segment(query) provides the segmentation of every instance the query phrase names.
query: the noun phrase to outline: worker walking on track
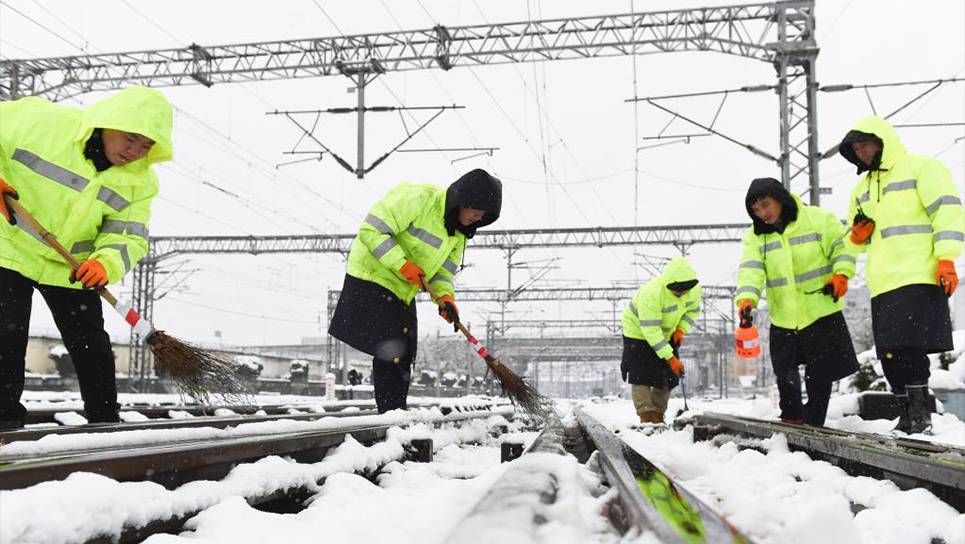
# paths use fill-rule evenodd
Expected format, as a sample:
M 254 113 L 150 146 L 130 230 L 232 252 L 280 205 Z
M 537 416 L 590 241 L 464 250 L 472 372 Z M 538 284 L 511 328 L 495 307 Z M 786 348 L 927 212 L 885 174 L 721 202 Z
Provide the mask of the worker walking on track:
M 770 337 L 770 356 L 780 396 L 780 418 L 783 422 L 820 426 L 824 424 L 833 382 L 857 371 L 858 365 L 848 328 L 842 312 L 843 298 L 856 268 L 856 258 L 844 243 L 845 228 L 832 212 L 806 205 L 774 178 L 760 178 L 752 181 L 745 198 L 745 207 L 753 222 L 743 236 L 743 254 L 739 268 L 735 300 L 742 324 L 753 323 L 752 310 L 758 305 L 764 288 L 771 320 Z M 807 405 L 802 404 L 799 365 L 805 365 L 805 382 L 808 398 Z
M 450 323 L 458 324 L 459 316 L 454 297 L 454 277 L 461 264 L 467 241 L 473 237 L 477 229 L 491 224 L 499 218 L 502 198 L 502 183 L 482 169 L 475 169 L 464 175 L 445 189 L 432 185 L 404 183 L 393 188 L 382 200 L 375 204 L 363 222 L 351 247 L 343 289 L 328 331 L 332 336 L 373 357 L 372 377 L 377 408 L 380 413 L 396 409 L 407 409 L 406 399 L 417 348 L 417 315 L 414 300 L 424 281 L 439 297 L 440 315 Z
M 671 260 L 660 274 L 642 285 L 627 304 L 622 315 L 623 337 L 624 346 L 621 367 L 622 378 L 630 384 L 633 401 L 641 423 L 663 423 L 671 390 L 678 384 L 684 368 L 676 353 L 685 335 L 690 332 L 700 311 L 701 291 L 695 271 L 685 258 L 678 257 Z
M 159 187 L 152 165 L 172 159 L 172 107 L 160 91 L 142 87 L 129 87 L 83 110 L 62 106 L 34 96 L 0 103 L 0 292 L 0 429 L 22 427 L 27 410 L 19 403 L 24 387 L 25 360 L 32 295 L 35 288 L 44 297 L 75 366 L 88 422 L 119 421 L 113 352 L 104 325 L 98 288 L 120 281 L 147 253 L 150 207 Z M 7 209 L 3 194 L 15 198 L 82 263 L 75 271 L 31 229 Z
M 851 229 L 847 242 L 856 252 L 867 251 L 867 281 L 871 294 L 873 330 L 877 354 L 886 377 L 901 406 L 901 414 L 895 429 L 908 433 L 923 433 L 932 426 L 927 391 L 930 372 L 927 354 L 953 350 L 949 300 L 959 283 L 954 261 L 961 256 L 965 232 L 965 217 L 959 192 L 948 169 L 935 158 L 907 153 L 892 125 L 880 117 L 870 116 L 859 121 L 840 143 L 839 151 L 862 175 L 849 198 L 849 222 Z

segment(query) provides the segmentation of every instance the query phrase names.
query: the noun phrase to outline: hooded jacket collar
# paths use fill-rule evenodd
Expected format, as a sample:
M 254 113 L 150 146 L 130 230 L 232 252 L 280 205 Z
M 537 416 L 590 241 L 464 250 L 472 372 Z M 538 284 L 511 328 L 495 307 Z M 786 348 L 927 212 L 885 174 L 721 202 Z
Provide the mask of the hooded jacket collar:
M 847 160 L 856 166 L 858 175 L 868 170 L 873 171 L 879 170 L 884 171 L 891 170 L 899 158 L 907 153 L 897 133 L 891 124 L 879 116 L 868 116 L 859 121 L 846 135 L 838 147 L 839 153 Z M 852 143 L 877 139 L 881 144 L 882 148 L 879 154 L 870 166 L 861 162 L 851 148 Z
M 153 164 L 167 161 L 173 158 L 172 132 L 173 128 L 173 113 L 171 105 L 162 93 L 155 89 L 138 86 L 132 86 L 93 104 L 83 112 L 77 138 L 85 143 L 89 141 L 96 128 L 107 128 L 140 134 L 156 142 L 144 158 L 129 163 L 124 167 L 136 170 L 144 170 Z
M 501 209 L 502 183 L 483 169 L 475 169 L 465 174 L 449 186 L 446 193 L 444 222 L 449 236 L 454 235 L 457 230 L 462 233 L 468 238 L 472 238 L 475 234 L 476 230 L 493 223 L 498 219 Z M 463 226 L 458 220 L 459 208 L 471 208 L 487 211 L 482 219 L 468 226 Z
M 697 283 L 697 277 L 696 272 L 687 260 L 682 256 L 671 259 L 659 276 L 659 284 L 666 288 L 673 284 L 688 283 L 693 283 L 691 287 Z
M 799 208 L 798 201 L 780 182 L 773 178 L 758 178 L 752 181 L 745 198 L 745 209 L 752 220 L 755 234 L 759 235 L 777 232 L 781 234 L 787 225 L 796 220 Z M 770 196 L 776 199 L 782 206 L 781 218 L 778 223 L 773 225 L 765 223 L 754 214 L 752 207 L 755 202 L 764 196 Z

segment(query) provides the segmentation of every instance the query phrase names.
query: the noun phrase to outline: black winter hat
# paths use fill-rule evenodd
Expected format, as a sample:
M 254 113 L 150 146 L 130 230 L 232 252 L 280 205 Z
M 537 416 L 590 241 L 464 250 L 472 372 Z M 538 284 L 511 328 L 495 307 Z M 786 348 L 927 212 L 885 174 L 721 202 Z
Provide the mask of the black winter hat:
M 788 190 L 777 180 L 773 178 L 757 178 L 752 181 L 745 198 L 745 204 L 746 210 L 753 223 L 755 234 L 764 234 L 783 231 L 788 224 L 796 220 L 798 211 L 798 206 Z M 752 209 L 753 204 L 765 196 L 770 196 L 776 199 L 782 206 L 781 217 L 778 224 L 770 225 L 759 219 L 754 213 Z
M 699 283 L 699 279 L 691 279 L 691 280 L 672 282 L 666 286 L 669 290 L 674 291 L 687 291 L 693 288 Z
M 883 144 L 881 139 L 876 135 L 855 130 L 851 130 L 846 135 L 838 146 L 838 150 L 841 155 L 857 167 L 857 175 L 866 171 L 879 169 L 883 150 Z M 871 165 L 867 165 L 858 159 L 850 144 L 865 141 L 877 141 L 881 147 L 873 159 Z
M 502 197 L 502 186 L 501 181 L 482 169 L 475 169 L 462 176 L 449 186 L 446 195 L 446 202 L 445 225 L 450 236 L 458 230 L 468 238 L 472 238 L 478 228 L 491 224 L 497 220 L 500 214 Z M 486 211 L 482 219 L 468 226 L 461 225 L 458 220 L 459 208 L 472 208 Z

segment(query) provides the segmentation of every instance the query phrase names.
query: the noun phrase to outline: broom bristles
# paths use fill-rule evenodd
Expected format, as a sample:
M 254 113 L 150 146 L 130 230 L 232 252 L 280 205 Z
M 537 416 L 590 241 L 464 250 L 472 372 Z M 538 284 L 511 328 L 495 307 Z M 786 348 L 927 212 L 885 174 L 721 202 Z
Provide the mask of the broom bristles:
M 552 411 L 552 405 L 551 401 L 538 392 L 531 384 L 504 365 L 497 359 L 487 356 L 486 361 L 488 367 L 492 370 L 510 401 L 535 417 L 545 419 Z
M 238 377 L 234 367 L 229 361 L 197 347 L 168 335 L 161 331 L 156 331 L 150 345 L 155 362 L 155 367 L 160 373 L 164 373 L 172 378 L 179 393 L 193 398 L 200 404 L 210 404 L 212 395 L 216 395 L 228 403 L 246 406 L 252 404 L 251 395 L 243 381 Z

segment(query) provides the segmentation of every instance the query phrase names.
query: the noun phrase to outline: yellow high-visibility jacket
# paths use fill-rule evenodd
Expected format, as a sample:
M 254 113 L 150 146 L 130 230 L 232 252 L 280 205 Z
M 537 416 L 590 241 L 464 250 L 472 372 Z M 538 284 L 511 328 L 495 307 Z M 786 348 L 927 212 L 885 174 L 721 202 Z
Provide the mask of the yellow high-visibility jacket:
M 454 294 L 453 281 L 466 247 L 466 236 L 457 230 L 450 237 L 445 225 L 446 189 L 427 184 L 403 183 L 390 190 L 385 197 L 373 206 L 363 222 L 352 245 L 348 260 L 347 273 L 354 277 L 381 285 L 393 293 L 404 303 L 409 304 L 420 289 L 407 281 L 399 272 L 406 259 L 423 268 L 431 288 L 440 296 Z
M 20 203 L 79 260 L 96 259 L 104 266 L 110 283 L 118 282 L 148 251 L 148 226 L 151 202 L 158 191 L 158 181 L 151 165 L 172 159 L 172 107 L 160 91 L 143 87 L 130 87 L 96 103 L 84 110 L 63 106 L 34 96 L 0 103 L 0 176 L 18 192 Z M 0 219 L 0 265 L 44 285 L 81 288 L 81 283 L 69 284 L 70 266 L 21 220 L 15 227 Z M 144 158 L 122 166 L 113 166 L 99 173 L 84 155 L 84 146 L 95 128 L 105 128 L 137 133 L 154 140 L 155 144 Z
M 825 210 L 803 204 L 797 195 L 791 195 L 798 208 L 797 218 L 786 226 L 783 233 L 756 234 L 753 226 L 746 231 L 743 240 L 743 254 L 739 270 L 735 301 L 739 306 L 744 299 L 757 305 L 765 288 L 771 320 L 775 326 L 790 329 L 802 329 L 821 318 L 841 310 L 844 303 L 820 292 L 825 283 L 836 273 L 851 278 L 855 273 L 856 260 L 853 250 L 849 250 L 843 241 L 848 231 L 834 214 Z
M 669 359 L 674 353 L 669 341 L 675 330 L 679 327 L 685 334 L 691 331 L 699 314 L 702 291 L 698 284 L 679 298 L 667 288 L 668 284 L 697 279 L 696 272 L 685 258 L 678 257 L 671 260 L 660 274 L 648 281 L 639 288 L 623 311 L 622 318 L 623 333 L 625 337 L 646 341 L 661 359 Z
M 852 192 L 849 202 L 849 225 L 860 209 L 875 222 L 875 228 L 868 243 L 856 246 L 847 238 L 847 243 L 858 252 L 867 251 L 867 281 L 872 297 L 911 284 L 935 284 L 938 259 L 954 260 L 961 256 L 965 234 L 965 217 L 959 192 L 948 169 L 936 158 L 907 153 L 893 127 L 881 117 L 869 116 L 857 123 L 852 130 L 877 136 L 882 142 L 880 168 L 864 173 Z

